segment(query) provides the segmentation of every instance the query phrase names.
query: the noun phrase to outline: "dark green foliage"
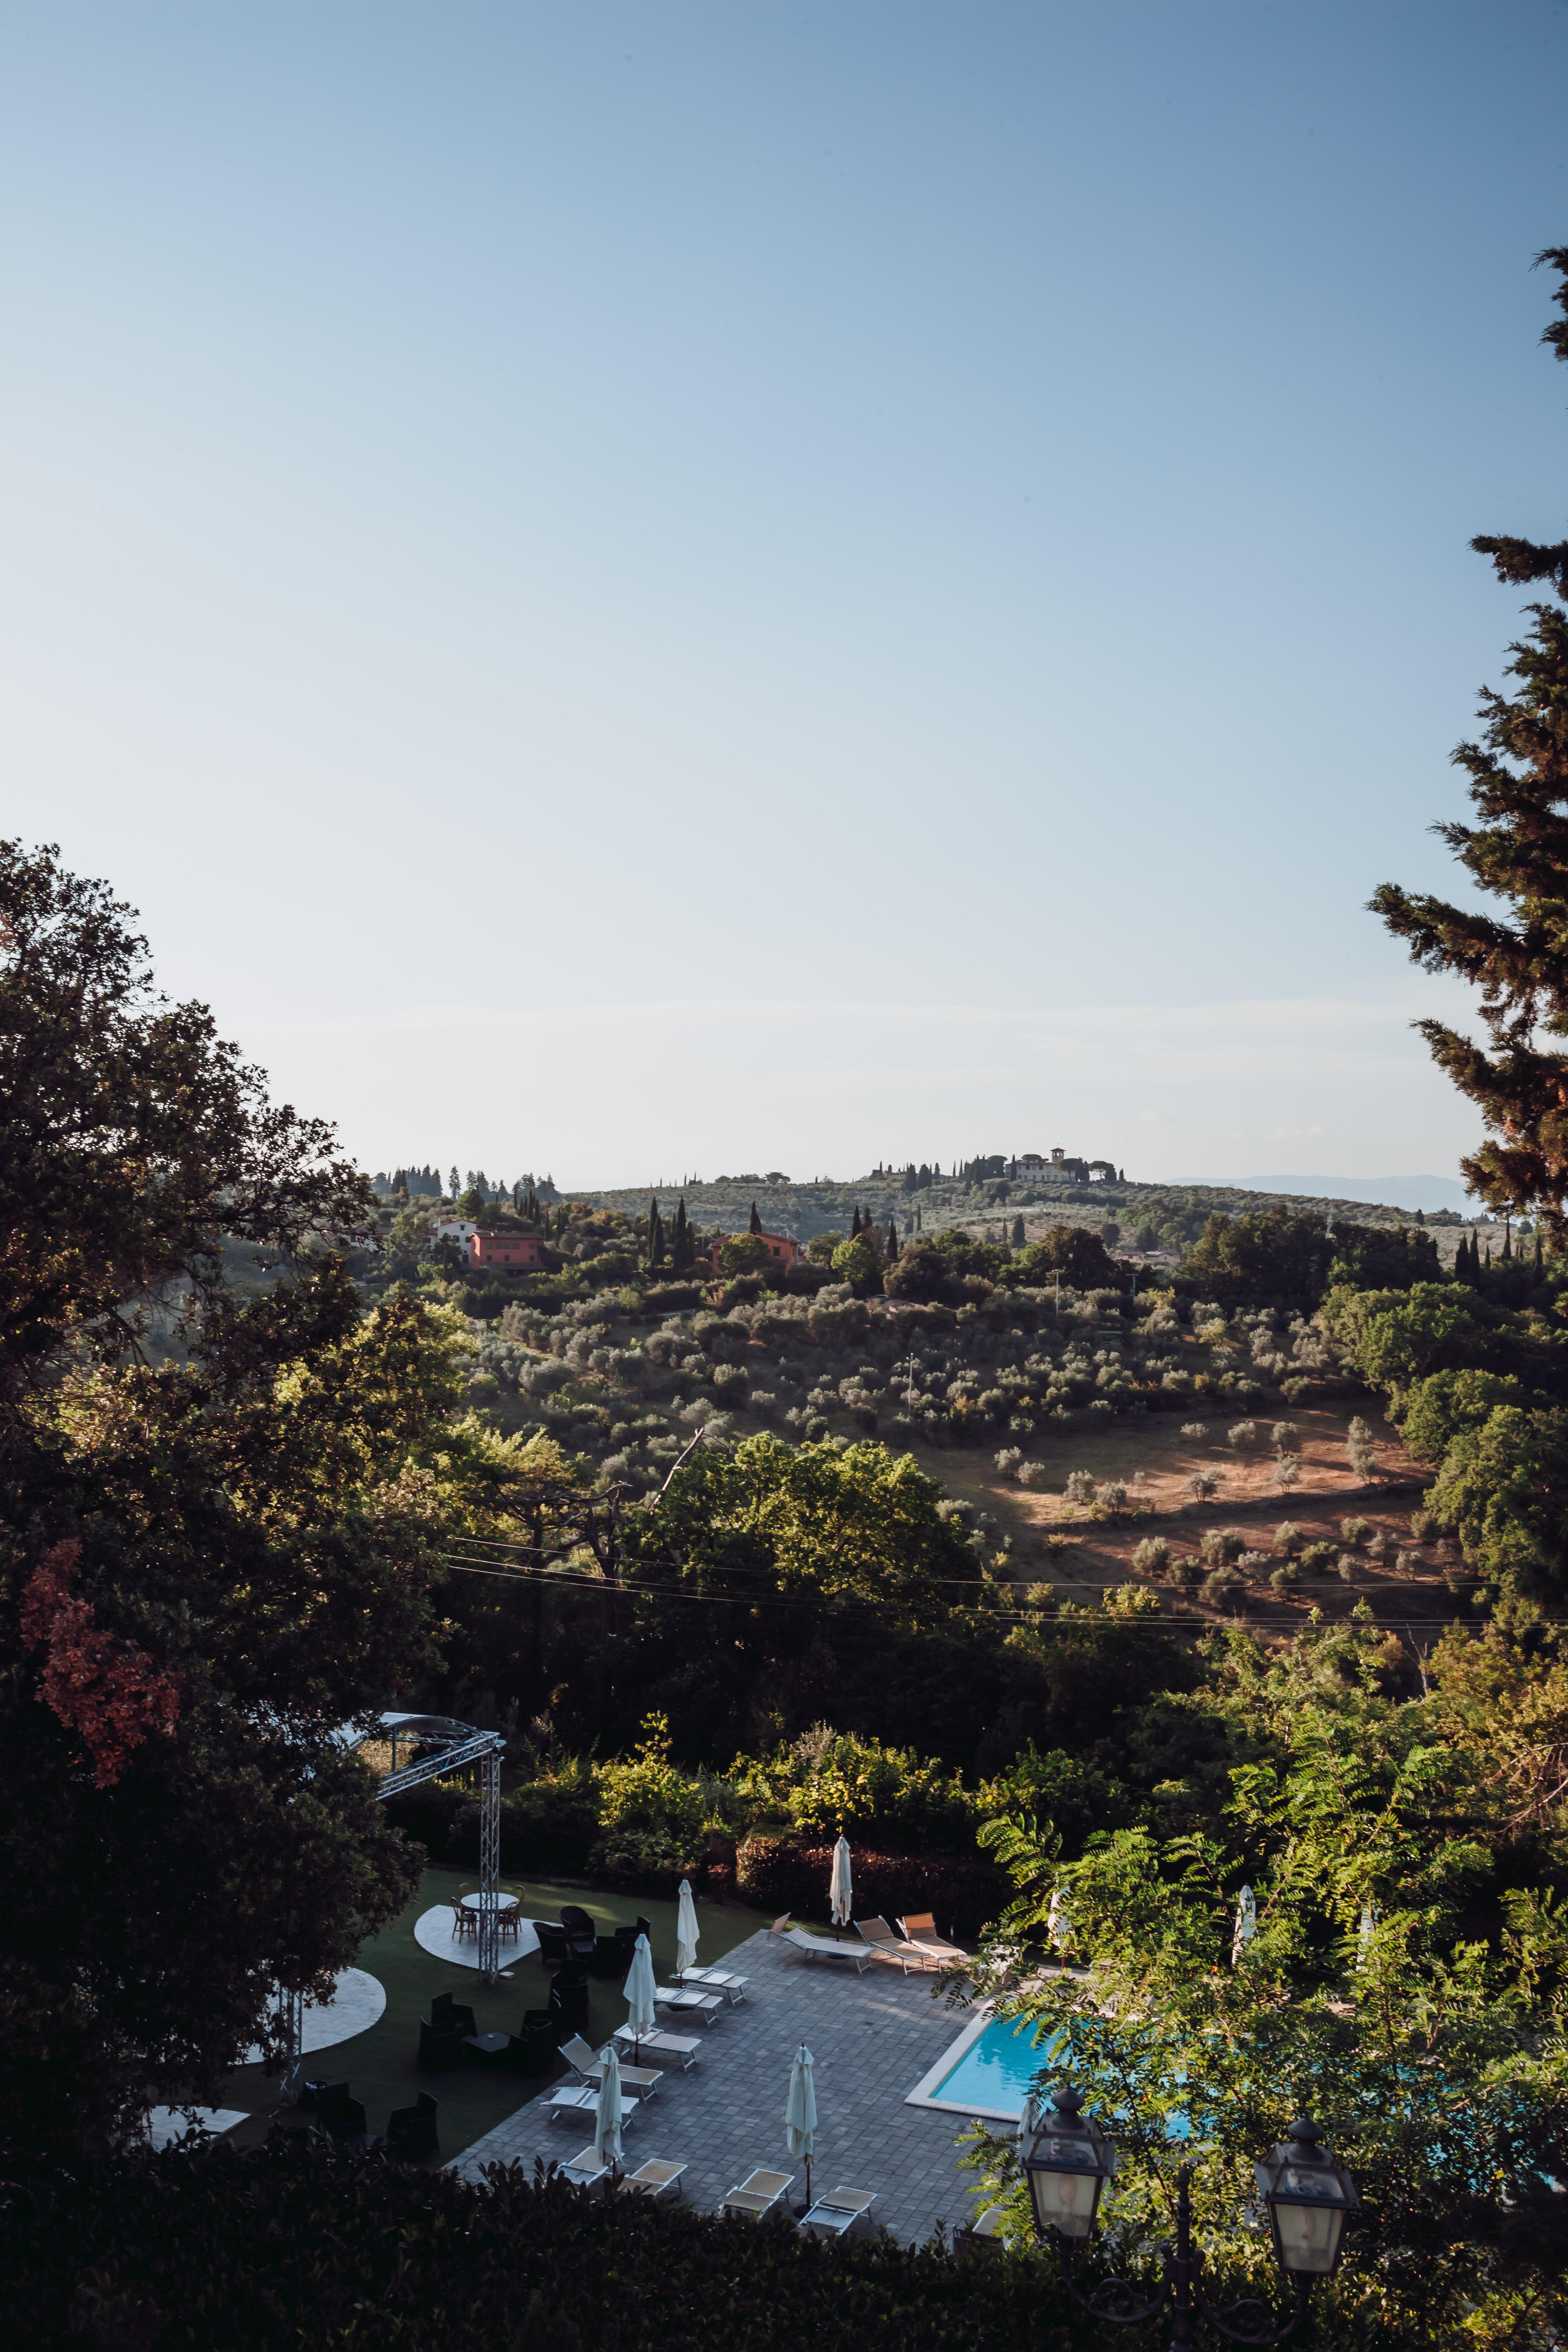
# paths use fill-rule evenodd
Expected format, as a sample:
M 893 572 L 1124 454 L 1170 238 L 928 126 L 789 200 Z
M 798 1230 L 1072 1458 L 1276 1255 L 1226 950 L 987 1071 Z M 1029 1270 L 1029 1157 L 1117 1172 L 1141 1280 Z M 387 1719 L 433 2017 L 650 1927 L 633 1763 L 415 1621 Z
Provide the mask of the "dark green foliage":
M 1056 1225 L 1037 1242 L 1026 1247 L 1005 1270 L 1008 1279 L 1019 1285 L 1042 1287 L 1053 1285 L 1057 1278 L 1076 1290 L 1125 1288 L 1129 1278 L 1127 1269 L 1111 1256 L 1100 1234 L 1085 1227 Z
M 1089 2322 L 1070 2315 L 1062 2290 L 1040 2264 L 1011 2258 L 968 2263 L 936 2247 L 905 2248 L 881 2238 L 854 2246 L 822 2244 L 785 2222 L 762 2226 L 621 2195 L 598 2202 L 558 2180 L 491 2167 L 486 2186 L 308 2146 L 238 2155 L 220 2143 L 215 2148 L 32 2180 L 11 2191 L 0 2230 L 0 2286 L 30 2352 L 160 2352 L 175 2345 L 265 2352 L 300 2345 L 395 2346 L 398 2352 L 454 2352 L 457 2346 L 578 2352 L 682 2352 L 691 2346 L 722 2346 L 726 2352 L 862 2352 L 868 2339 L 912 2352 L 1087 2352 L 1101 2339 Z
M 1481 698 L 1484 741 L 1460 743 L 1454 762 L 1467 772 L 1478 824 L 1445 823 L 1436 828 L 1479 891 L 1502 905 L 1495 914 L 1384 884 L 1370 903 L 1424 969 L 1458 974 L 1477 988 L 1490 1051 L 1436 1018 L 1417 1023 L 1436 1062 L 1479 1108 L 1490 1135 L 1461 1166 L 1473 1190 L 1499 1211 L 1537 1210 L 1558 1244 L 1568 1225 L 1568 1055 L 1558 1043 L 1568 1031 L 1568 614 L 1558 604 L 1537 604 L 1531 635 L 1511 646 L 1507 674 L 1520 682 L 1511 699 L 1488 689 Z M 1510 584 L 1543 579 L 1568 595 L 1568 555 L 1563 544 L 1541 545 L 1504 537 L 1473 541 Z M 1568 247 L 1541 255 L 1559 274 L 1558 306 L 1568 306 Z M 1562 324 L 1546 331 L 1561 359 L 1568 355 Z
M 1310 1312 L 1334 1284 L 1394 1288 L 1434 1278 L 1440 1271 L 1436 1244 L 1428 1235 L 1331 1222 L 1316 1213 L 1293 1213 L 1282 1206 L 1234 1217 L 1212 1214 L 1173 1280 L 1178 1295 L 1226 1304 L 1271 1304 Z

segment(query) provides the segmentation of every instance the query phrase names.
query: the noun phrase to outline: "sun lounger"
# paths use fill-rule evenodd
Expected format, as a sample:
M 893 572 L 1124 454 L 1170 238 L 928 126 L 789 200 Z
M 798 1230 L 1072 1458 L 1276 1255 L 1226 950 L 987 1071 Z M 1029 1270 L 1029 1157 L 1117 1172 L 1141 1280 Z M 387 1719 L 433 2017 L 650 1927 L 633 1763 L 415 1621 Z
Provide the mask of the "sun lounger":
M 922 1951 L 917 1945 L 895 1936 L 886 1921 L 879 1917 L 854 1922 L 858 1933 L 875 1954 L 885 1959 L 897 1962 L 906 1974 L 911 1967 L 921 1971 L 934 1969 L 938 1964 L 934 1956 Z
M 559 2165 L 562 2177 L 588 2190 L 600 2189 L 608 2180 L 611 2168 L 597 2158 L 592 2142 L 572 2158 Z
M 710 2026 L 722 2011 L 726 2004 L 721 1994 L 680 1988 L 655 1987 L 655 2000 L 658 2004 L 700 2017 Z
M 596 2051 L 579 2037 L 574 2037 L 562 2047 L 561 2053 L 572 2069 L 579 2085 L 592 2085 L 596 2089 L 602 2082 L 605 2067 L 605 2053 Z M 662 2077 L 660 2071 L 632 2063 L 620 2066 L 620 2078 L 624 2088 L 634 2090 L 645 2098 L 652 2096 Z
M 624 2175 L 617 2184 L 618 2190 L 643 2194 L 655 2199 L 669 2193 L 679 2198 L 685 2194 L 679 2184 L 689 2166 L 650 2158 L 636 2172 Z
M 630 2025 L 622 2025 L 615 2030 L 615 2041 L 623 2046 L 653 2055 L 665 2062 L 667 2068 L 678 2064 L 685 2071 L 689 2071 L 696 2063 L 702 2045 L 697 2038 L 677 2036 L 657 2029 L 636 2036 Z
M 869 1965 L 872 1955 L 864 1944 L 837 1942 L 789 1926 L 787 1914 L 775 1920 L 769 1933 L 805 1958 L 848 1961 L 859 1974 Z
M 804 2217 L 803 2226 L 824 2236 L 846 2237 L 858 2226 L 869 2229 L 868 2213 L 877 2193 L 840 2187 L 817 2199 Z
M 595 2114 L 599 2092 L 596 2086 L 589 2084 L 579 2086 L 562 2086 L 549 2095 L 546 2104 L 555 2120 L 574 2115 L 592 2116 Z M 627 2120 L 640 2103 L 637 2096 L 623 2097 L 623 2121 Z
M 793 2183 L 794 2177 L 759 2168 L 753 2169 L 742 2183 L 729 2192 L 721 2202 L 720 2210 L 724 2213 L 743 2214 L 761 2219 L 772 2212 L 783 2201 Z
M 936 1932 L 932 1914 L 908 1915 L 897 1923 L 903 1936 L 921 1949 L 943 1959 L 967 1959 L 970 1956 L 964 1949 L 941 1937 Z
M 679 1980 L 682 1987 L 694 1987 L 717 1992 L 728 2000 L 731 2005 L 739 2005 L 744 1999 L 749 1979 L 712 1967 L 692 1967 L 682 1972 Z

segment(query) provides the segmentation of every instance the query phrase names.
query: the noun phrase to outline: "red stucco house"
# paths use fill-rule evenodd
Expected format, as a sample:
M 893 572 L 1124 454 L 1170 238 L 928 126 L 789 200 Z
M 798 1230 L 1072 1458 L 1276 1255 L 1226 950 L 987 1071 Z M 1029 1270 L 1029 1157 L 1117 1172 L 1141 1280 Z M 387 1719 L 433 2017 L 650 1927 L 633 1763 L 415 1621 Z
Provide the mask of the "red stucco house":
M 476 1267 L 519 1270 L 542 1267 L 545 1264 L 542 1241 L 537 1235 L 515 1232 L 478 1230 L 472 1234 L 468 1245 L 469 1262 Z

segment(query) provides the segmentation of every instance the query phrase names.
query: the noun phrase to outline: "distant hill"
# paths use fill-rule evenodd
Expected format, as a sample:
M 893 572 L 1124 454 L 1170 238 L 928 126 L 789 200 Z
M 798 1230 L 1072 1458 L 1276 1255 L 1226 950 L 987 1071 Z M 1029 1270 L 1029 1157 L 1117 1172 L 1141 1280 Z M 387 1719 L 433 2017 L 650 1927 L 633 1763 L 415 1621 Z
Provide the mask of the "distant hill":
M 1251 1192 L 1264 1192 L 1384 1204 L 1408 1212 L 1449 1210 L 1464 1217 L 1479 1213 L 1479 1207 L 1458 1181 L 1429 1175 L 1354 1178 L 1337 1176 L 1268 1174 L 1244 1178 L 1187 1180 L 1196 1183 L 1225 1186 Z

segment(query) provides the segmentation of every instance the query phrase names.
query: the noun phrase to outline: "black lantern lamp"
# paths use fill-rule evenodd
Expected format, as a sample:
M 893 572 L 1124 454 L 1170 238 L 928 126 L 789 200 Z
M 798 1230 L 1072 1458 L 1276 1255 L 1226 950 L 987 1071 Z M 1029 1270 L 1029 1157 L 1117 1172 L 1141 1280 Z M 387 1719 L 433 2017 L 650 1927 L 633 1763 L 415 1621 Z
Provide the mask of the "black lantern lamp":
M 1069 2240 L 1085 2240 L 1091 2233 L 1103 2186 L 1116 2173 L 1116 2146 L 1090 2118 L 1080 2114 L 1081 2099 L 1069 2085 L 1052 2093 L 1052 2105 L 1040 2115 L 1031 2144 L 1021 2160 L 1029 2185 L 1037 2229 L 1043 2237 L 1050 2230 Z
M 1335 2162 L 1315 2123 L 1301 2118 L 1289 2126 L 1287 2138 L 1254 2166 L 1259 2190 L 1268 2210 L 1276 2257 L 1282 2271 L 1292 2279 L 1327 2275 L 1338 2266 L 1348 2215 L 1359 2209 L 1360 2200 L 1349 2174 Z

